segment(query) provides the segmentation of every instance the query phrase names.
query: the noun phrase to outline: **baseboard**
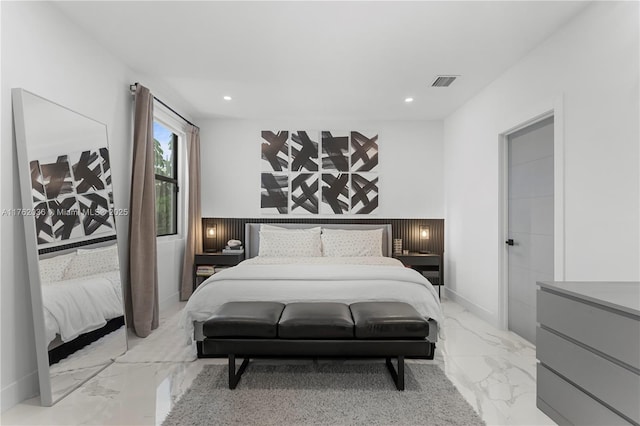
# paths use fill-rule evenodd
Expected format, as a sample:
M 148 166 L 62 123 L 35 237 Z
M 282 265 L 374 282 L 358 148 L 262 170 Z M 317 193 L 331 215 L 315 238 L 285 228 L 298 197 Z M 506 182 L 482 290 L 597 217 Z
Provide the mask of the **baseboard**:
M 496 328 L 501 329 L 500 322 L 496 315 L 495 315 L 483 308 L 470 301 L 466 298 L 460 295 L 451 289 L 444 286 L 446 297 L 451 300 L 459 304 L 475 315 L 487 322 Z
M 19 403 L 27 399 L 33 398 L 39 394 L 38 371 L 36 370 L 2 389 L 0 393 L 0 412 L 4 412 Z
M 180 302 L 179 297 L 180 293 L 179 292 L 175 292 L 169 296 L 164 299 L 159 301 L 159 306 L 160 312 L 162 312 L 170 309 L 174 307 Z
M 543 400 L 537 396 L 536 400 L 536 404 L 537 408 L 559 425 L 570 425 L 571 423 L 563 416 Z

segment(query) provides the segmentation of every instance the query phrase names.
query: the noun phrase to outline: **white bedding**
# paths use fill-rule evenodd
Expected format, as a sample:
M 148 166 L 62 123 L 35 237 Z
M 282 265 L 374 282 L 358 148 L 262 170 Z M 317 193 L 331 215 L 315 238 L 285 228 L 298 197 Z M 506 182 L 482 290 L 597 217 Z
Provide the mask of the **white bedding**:
M 211 317 L 218 307 L 229 301 L 276 301 L 284 303 L 307 301 L 329 301 L 349 304 L 362 301 L 399 301 L 408 303 L 426 318 L 432 318 L 441 325 L 443 317 L 437 292 L 424 276 L 416 271 L 402 266 L 401 262 L 387 257 L 375 257 L 263 258 L 257 257 L 241 262 L 238 266 L 224 270 L 212 276 L 198 287 L 189 300 L 182 314 L 182 322 L 188 343 L 193 340 L 193 321 L 204 321 Z
M 99 274 L 45 284 L 42 287 L 42 293 L 45 323 L 45 329 L 48 345 L 59 334 L 64 343 L 74 339 L 83 333 L 95 330 L 105 325 L 107 321 L 123 315 L 120 271 L 111 271 Z

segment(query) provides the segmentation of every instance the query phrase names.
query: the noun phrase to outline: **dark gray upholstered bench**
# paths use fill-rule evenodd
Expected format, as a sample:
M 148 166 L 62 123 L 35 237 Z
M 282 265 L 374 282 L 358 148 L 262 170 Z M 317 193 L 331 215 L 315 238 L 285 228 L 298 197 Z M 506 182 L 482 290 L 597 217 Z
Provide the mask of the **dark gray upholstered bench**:
M 205 338 L 202 345 L 202 353 L 207 356 L 228 356 L 229 366 L 229 388 L 234 389 L 252 357 L 379 357 L 384 358 L 398 390 L 404 390 L 404 357 L 419 357 L 433 359 L 435 344 L 425 339 L 429 333 L 429 323 L 409 304 L 398 302 L 362 302 L 349 305 L 340 303 L 320 302 L 282 304 L 275 302 L 230 302 L 221 306 L 211 318 L 203 324 Z M 244 358 L 243 362 L 236 373 L 235 357 Z M 397 370 L 393 366 L 391 358 L 397 358 Z

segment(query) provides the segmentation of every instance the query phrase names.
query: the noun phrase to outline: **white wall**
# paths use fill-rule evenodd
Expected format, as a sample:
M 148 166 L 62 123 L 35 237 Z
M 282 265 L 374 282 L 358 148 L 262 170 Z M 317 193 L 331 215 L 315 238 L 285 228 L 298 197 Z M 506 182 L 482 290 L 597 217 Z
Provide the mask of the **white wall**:
M 552 105 L 559 96 L 563 98 L 565 198 L 565 280 L 640 280 L 640 272 L 639 101 L 639 80 L 638 2 L 603 2 L 592 5 L 529 54 L 447 119 L 444 125 L 446 256 L 447 287 L 462 301 L 469 303 L 475 311 L 498 323 L 498 260 L 504 238 L 498 227 L 499 199 L 499 168 L 498 135 L 511 117 L 521 116 L 541 105 Z
M 262 217 L 260 210 L 260 131 L 265 130 L 357 130 L 368 134 L 379 133 L 379 207 L 375 217 L 388 218 L 443 218 L 443 169 L 442 122 L 390 121 L 323 121 L 310 119 L 289 121 L 229 120 L 210 120 L 201 122 L 202 202 L 202 217 Z
M 128 207 L 131 163 L 132 99 L 128 90 L 129 84 L 143 79 L 89 38 L 53 6 L 45 2 L 2 2 L 2 89 L 2 125 L 0 159 L 1 209 L 21 208 L 21 203 L 15 145 L 13 141 L 13 126 L 10 89 L 20 87 L 107 124 L 116 209 Z M 25 250 L 23 218 L 2 216 L 1 223 L 2 239 L 0 243 L 1 267 L 0 275 L 1 317 L 1 411 L 38 392 L 34 337 L 27 268 L 24 256 Z M 169 294 L 177 295 L 179 271 L 169 267 L 162 271 L 159 293 L 166 306 Z M 118 237 L 121 249 L 121 266 L 126 269 L 127 247 L 128 217 L 117 217 Z M 182 252 L 174 241 L 170 250 L 160 249 L 159 265 L 173 265 L 175 256 Z

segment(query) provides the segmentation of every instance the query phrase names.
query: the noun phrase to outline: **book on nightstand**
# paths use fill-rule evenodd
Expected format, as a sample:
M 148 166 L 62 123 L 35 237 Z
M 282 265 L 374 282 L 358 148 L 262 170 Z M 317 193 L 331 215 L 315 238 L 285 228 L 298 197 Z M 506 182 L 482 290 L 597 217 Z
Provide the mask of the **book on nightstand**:
M 243 246 L 239 246 L 231 248 L 232 247 L 226 246 L 222 251 L 223 254 L 242 254 L 244 253 L 244 249 Z
M 199 265 L 196 270 L 196 276 L 203 277 L 207 277 L 213 275 L 215 271 L 213 266 L 207 265 Z

